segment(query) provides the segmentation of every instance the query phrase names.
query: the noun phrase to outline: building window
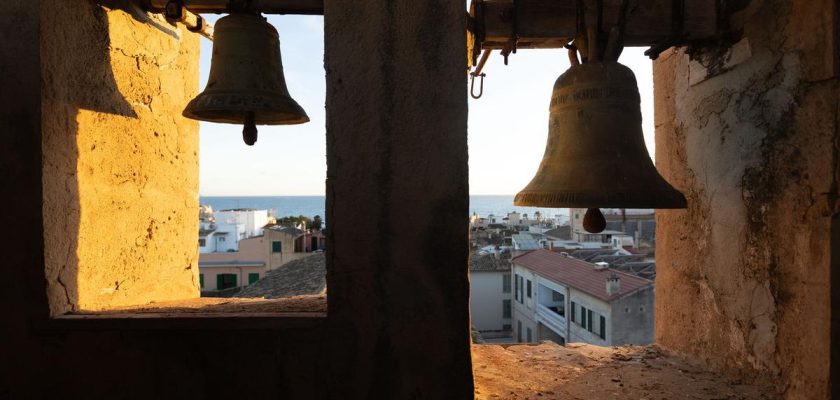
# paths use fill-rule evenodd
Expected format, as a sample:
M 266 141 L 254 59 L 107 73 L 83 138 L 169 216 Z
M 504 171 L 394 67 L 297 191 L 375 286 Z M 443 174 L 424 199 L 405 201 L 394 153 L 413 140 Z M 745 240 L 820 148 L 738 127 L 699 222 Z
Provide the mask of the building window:
M 249 273 L 248 276 L 248 283 L 249 285 L 254 283 L 258 281 L 260 278 L 260 277 L 259 273 Z
M 205 247 L 206 245 L 206 239 L 204 238 L 199 238 L 198 242 L 200 247 Z
M 527 297 L 530 298 L 532 297 L 532 282 L 533 281 L 529 280 L 527 282 Z
M 512 330 L 512 328 L 511 324 L 503 324 L 502 329 L 504 331 L 508 331 Z
M 217 278 L 217 290 L 222 290 L 235 287 L 237 286 L 237 274 L 218 274 L 216 278 Z
M 576 322 L 576 306 L 577 306 L 575 302 L 571 302 L 571 320 L 574 322 Z
M 589 332 L 593 332 L 593 314 L 592 310 L 587 310 L 587 320 L 588 322 L 587 329 Z
M 224 237 L 218 237 L 218 241 L 221 242 L 225 242 L 226 240 L 226 238 Z
M 502 276 L 503 281 L 502 284 L 503 288 L 503 293 L 510 293 L 511 289 L 511 276 L 508 274 L 506 274 Z
M 527 332 L 526 338 L 528 343 L 531 343 L 533 340 L 532 336 L 532 332 L 530 328 L 526 328 L 527 330 L 526 334 Z
M 601 339 L 605 339 L 606 322 L 604 316 L 600 316 L 600 323 L 599 336 Z
M 581 317 L 580 315 L 581 321 L 580 319 L 579 325 L 585 329 L 587 325 L 587 311 L 585 307 L 581 306 L 580 310 Z
M 507 300 L 503 300 L 503 318 L 507 318 L 505 319 L 511 318 L 511 300 L 505 299 Z
M 519 301 L 520 300 L 519 293 L 520 286 L 519 283 L 519 276 L 517 275 L 515 275 L 515 282 L 514 280 L 515 288 L 515 292 L 514 294 L 515 300 Z
M 199 274 L 200 286 L 200 288 L 204 289 L 204 274 Z
M 564 302 L 564 296 L 563 294 L 556 291 L 552 291 L 552 301 L 555 302 Z
M 522 342 L 522 325 L 521 321 L 517 321 L 517 342 Z
M 272 241 L 272 253 L 278 253 L 282 252 L 282 242 L 280 241 Z

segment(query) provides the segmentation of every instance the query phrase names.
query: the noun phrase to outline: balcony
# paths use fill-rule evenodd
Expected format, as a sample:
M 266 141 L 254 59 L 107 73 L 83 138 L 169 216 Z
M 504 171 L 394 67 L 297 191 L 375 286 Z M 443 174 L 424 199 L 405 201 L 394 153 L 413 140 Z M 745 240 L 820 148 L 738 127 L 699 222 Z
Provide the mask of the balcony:
M 567 322 L 565 317 L 561 315 L 562 306 L 557 307 L 538 304 L 537 307 L 537 313 L 538 321 L 541 322 L 548 327 L 553 330 L 558 334 L 564 337 L 566 336 L 566 326 Z

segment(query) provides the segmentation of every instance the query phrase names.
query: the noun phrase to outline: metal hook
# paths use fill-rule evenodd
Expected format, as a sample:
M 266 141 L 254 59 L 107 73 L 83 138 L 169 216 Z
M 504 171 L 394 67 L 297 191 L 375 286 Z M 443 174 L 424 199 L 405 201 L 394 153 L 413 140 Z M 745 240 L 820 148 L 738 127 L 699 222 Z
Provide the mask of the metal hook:
M 479 99 L 483 94 L 483 86 L 484 78 L 486 75 L 485 73 L 482 73 L 478 74 L 471 74 L 471 78 L 470 93 L 471 97 L 475 99 Z M 474 83 L 476 75 L 480 77 L 480 87 L 478 95 L 475 94 L 474 89 Z

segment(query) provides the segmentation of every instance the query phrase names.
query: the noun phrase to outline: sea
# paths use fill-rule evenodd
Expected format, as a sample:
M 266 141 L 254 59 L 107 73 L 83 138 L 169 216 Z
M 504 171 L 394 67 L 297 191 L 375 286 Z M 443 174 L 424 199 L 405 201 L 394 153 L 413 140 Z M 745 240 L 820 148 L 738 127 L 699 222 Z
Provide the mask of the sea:
M 277 217 L 303 215 L 311 218 L 316 215 L 325 217 L 325 196 L 200 196 L 200 204 L 212 206 L 214 211 L 227 209 L 244 208 L 264 209 L 268 210 Z M 513 205 L 514 195 L 470 195 L 469 215 L 476 213 L 483 217 L 490 215 L 503 216 L 510 212 L 516 211 L 531 216 L 538 210 L 545 218 L 559 218 L 561 223 L 568 219 L 569 211 L 565 208 L 558 209 L 529 207 L 517 207 Z

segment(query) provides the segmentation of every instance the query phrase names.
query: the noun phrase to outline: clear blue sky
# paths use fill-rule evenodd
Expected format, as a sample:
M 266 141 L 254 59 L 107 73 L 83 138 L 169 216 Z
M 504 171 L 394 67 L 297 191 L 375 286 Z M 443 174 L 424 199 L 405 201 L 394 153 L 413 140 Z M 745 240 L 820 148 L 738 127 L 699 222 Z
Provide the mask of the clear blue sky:
M 323 195 L 326 173 L 325 114 L 325 73 L 323 67 L 323 18 L 319 16 L 270 16 L 269 20 L 279 31 L 286 80 L 290 93 L 306 111 L 311 120 L 308 124 L 285 126 L 259 126 L 259 141 L 252 148 L 242 143 L 241 126 L 201 122 L 200 145 L 200 194 L 204 196 Z M 566 50 L 522 50 L 510 57 L 508 66 L 504 65 L 501 56 L 494 52 L 487 64 L 484 96 L 478 100 L 469 99 L 469 161 L 471 194 L 515 194 L 530 181 L 542 157 L 548 129 L 548 106 L 554 80 L 569 67 Z M 635 72 L 641 90 L 643 123 L 648 150 L 653 155 L 653 93 L 651 63 L 642 53 L 643 48 L 628 48 L 619 60 Z M 204 88 L 209 71 L 212 43 L 202 38 L 200 87 Z M 209 18 L 212 23 L 219 17 Z

